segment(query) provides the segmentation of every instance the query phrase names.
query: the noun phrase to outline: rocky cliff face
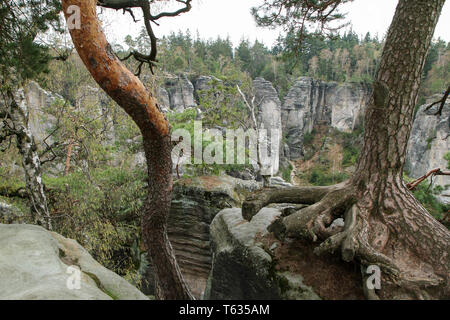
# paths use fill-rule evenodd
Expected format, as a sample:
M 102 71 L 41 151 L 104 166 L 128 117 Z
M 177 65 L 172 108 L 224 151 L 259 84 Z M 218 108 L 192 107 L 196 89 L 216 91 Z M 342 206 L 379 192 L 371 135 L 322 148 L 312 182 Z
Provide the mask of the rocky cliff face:
M 181 271 L 193 294 L 198 298 L 202 296 L 211 267 L 210 224 L 217 213 L 222 209 L 240 206 L 246 195 L 260 187 L 260 183 L 253 181 L 246 181 L 226 176 L 219 177 L 211 176 L 203 176 L 205 177 L 185 178 L 175 182 L 168 224 L 168 232 L 170 241 L 175 251 Z M 148 288 L 145 292 L 149 294 L 153 294 L 153 275 L 151 268 L 146 273 L 146 277 L 149 283 Z
M 263 145 L 267 145 L 268 159 L 267 167 L 267 172 L 274 174 L 278 173 L 279 169 L 279 161 L 280 145 L 282 137 L 281 114 L 281 103 L 279 99 L 278 94 L 271 83 L 262 78 L 257 78 L 253 81 L 253 85 L 255 93 L 255 100 L 258 104 L 257 121 L 260 129 L 267 129 L 267 135 Z M 274 154 L 270 154 L 273 150 Z
M 315 124 L 325 124 L 342 131 L 351 131 L 362 122 L 363 113 L 370 94 L 370 88 L 363 85 L 346 83 L 342 84 L 322 82 L 308 77 L 301 77 L 294 83 L 282 103 L 271 83 L 261 78 L 255 79 L 253 83 L 256 97 L 255 102 L 260 103 L 257 117 L 261 127 L 268 129 L 273 128 L 279 128 L 286 139 L 280 148 L 281 159 L 277 158 L 272 159 L 272 165 L 274 173 L 278 172 L 280 162 L 285 157 L 292 160 L 297 159 L 303 156 L 303 140 L 306 133 L 310 133 Z M 448 102 L 440 119 L 432 115 L 434 109 L 423 113 L 424 105 L 418 112 L 412 129 L 405 167 L 411 177 L 418 177 L 430 170 L 439 167 L 445 170 L 446 162 L 444 156 L 449 149 L 449 113 Z M 210 76 L 199 76 L 192 83 L 185 74 L 166 78 L 163 86 L 156 91 L 161 108 L 166 111 L 170 110 L 181 112 L 187 108 L 197 106 L 198 92 L 209 88 L 208 83 L 214 78 Z M 47 137 L 50 128 L 55 123 L 55 119 L 42 111 L 62 97 L 43 90 L 36 82 L 30 82 L 26 89 L 26 95 L 30 108 L 30 128 L 38 143 Z M 105 98 L 98 89 L 88 88 L 89 90 L 85 103 L 98 106 L 98 113 L 101 113 Z M 449 177 L 441 177 L 436 178 L 436 183 L 443 186 L 450 184 Z M 114 131 L 109 133 L 111 144 L 114 139 Z M 435 100 L 439 97 L 430 97 L 430 102 Z
M 49 107 L 58 99 L 62 99 L 62 97 L 44 90 L 35 82 L 31 80 L 25 89 L 25 93 L 29 111 L 29 127 L 37 143 L 41 142 L 48 136 L 50 128 L 55 124 L 56 120 L 45 112 L 45 108 Z
M 434 115 L 438 107 L 437 105 L 425 112 L 426 107 L 432 102 L 440 99 L 442 97 L 437 95 L 429 98 L 426 104 L 421 106 L 418 110 L 412 128 L 407 151 L 405 169 L 411 178 L 417 178 L 436 168 L 447 169 L 448 161 L 444 159 L 445 154 L 450 152 L 450 102 L 447 102 L 443 109 L 442 115 L 438 116 Z M 443 186 L 450 185 L 450 176 L 438 176 L 433 179 L 435 185 L 439 185 Z M 444 203 L 450 203 L 450 191 L 446 190 L 442 194 L 440 198 Z
M 324 82 L 307 77 L 300 77 L 293 85 L 286 96 L 282 108 L 282 124 L 284 133 L 289 147 L 291 160 L 299 158 L 303 155 L 303 139 L 305 134 L 311 132 L 314 126 L 320 122 L 325 123 L 341 131 L 352 131 L 361 121 L 364 109 L 369 97 L 370 89 L 364 85 L 347 83 L 341 84 Z
M 167 103 L 167 96 L 169 100 L 170 109 L 176 112 L 183 112 L 185 109 L 196 106 L 196 103 L 194 97 L 194 87 L 185 74 L 165 78 L 164 88 L 167 93 L 167 95 L 163 93 L 162 97 L 166 100 L 165 103 Z

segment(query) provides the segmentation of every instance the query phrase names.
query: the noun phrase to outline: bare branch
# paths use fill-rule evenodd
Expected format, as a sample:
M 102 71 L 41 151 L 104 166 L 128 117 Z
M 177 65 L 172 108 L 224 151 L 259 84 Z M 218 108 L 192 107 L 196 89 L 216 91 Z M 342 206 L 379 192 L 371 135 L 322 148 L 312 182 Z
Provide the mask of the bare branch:
M 149 66 L 153 75 L 154 73 L 153 66 L 155 66 L 157 53 L 157 40 L 151 25 L 152 22 L 158 25 L 157 20 L 163 17 L 174 17 L 186 12 L 190 11 L 192 0 L 175 0 L 185 6 L 173 12 L 162 12 L 156 15 L 151 15 L 151 3 L 154 1 L 144 0 L 98 0 L 98 6 L 119 10 L 130 13 L 134 21 L 137 22 L 131 8 L 141 8 L 144 18 L 144 22 L 147 33 L 150 39 L 151 47 L 150 54 L 146 55 L 133 50 L 129 55 L 121 59 L 123 61 L 133 57 L 139 62 L 138 69 L 135 75 L 140 76 L 142 69 L 142 67 L 146 62 Z
M 431 176 L 431 183 L 434 176 L 446 175 L 450 175 L 450 172 L 445 171 L 441 171 L 441 169 L 439 168 L 437 168 L 430 171 L 426 174 L 410 183 L 407 184 L 407 188 L 411 191 L 415 189 L 419 184 L 425 180 L 430 176 Z
M 433 115 L 440 116 L 442 115 L 442 111 L 444 107 L 446 101 L 450 93 L 450 86 L 449 86 L 443 96 L 440 100 L 434 102 L 425 109 L 424 112 L 427 111 L 437 104 L 440 104 L 439 108 L 435 114 Z

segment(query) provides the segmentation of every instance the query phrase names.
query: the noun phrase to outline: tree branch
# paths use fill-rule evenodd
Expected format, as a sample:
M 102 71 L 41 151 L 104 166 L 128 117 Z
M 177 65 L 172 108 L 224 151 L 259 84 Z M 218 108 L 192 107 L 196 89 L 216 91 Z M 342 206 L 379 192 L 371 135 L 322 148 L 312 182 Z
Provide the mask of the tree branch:
M 426 180 L 430 175 L 432 180 L 434 176 L 446 175 L 450 175 L 450 172 L 445 171 L 441 171 L 441 169 L 439 168 L 437 168 L 430 171 L 426 174 L 410 183 L 407 184 L 407 188 L 411 191 L 413 191 L 419 184 L 425 180 Z
M 156 62 L 157 50 L 157 39 L 152 28 L 151 22 L 157 24 L 155 21 L 163 17 L 174 17 L 186 12 L 190 11 L 192 0 L 175 0 L 185 6 L 173 12 L 162 12 L 156 15 L 151 15 L 151 5 L 154 1 L 144 0 L 99 0 L 97 5 L 107 8 L 118 10 L 123 10 L 130 13 L 134 21 L 137 22 L 131 8 L 140 8 L 143 14 L 145 27 L 151 43 L 151 47 L 150 54 L 146 55 L 133 50 L 129 55 L 121 59 L 121 62 L 133 57 L 139 62 L 138 69 L 135 75 L 140 76 L 142 69 L 142 67 L 146 62 L 149 66 L 152 74 L 154 74 L 153 68 Z
M 450 93 L 450 85 L 445 92 L 443 96 L 440 100 L 434 102 L 425 109 L 424 112 L 428 111 L 430 109 L 435 105 L 440 103 L 439 109 L 437 111 L 434 115 L 442 116 L 442 111 L 444 107 L 446 101 Z

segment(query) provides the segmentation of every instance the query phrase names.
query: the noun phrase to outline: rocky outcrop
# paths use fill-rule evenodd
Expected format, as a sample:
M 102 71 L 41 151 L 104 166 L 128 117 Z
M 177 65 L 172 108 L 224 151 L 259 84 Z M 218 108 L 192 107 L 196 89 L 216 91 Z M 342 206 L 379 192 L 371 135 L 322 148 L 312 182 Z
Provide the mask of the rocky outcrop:
M 14 206 L 4 202 L 3 203 L 0 199 L 0 224 L 2 223 L 6 224 L 21 223 L 24 219 L 24 215 L 19 209 Z
M 253 85 L 255 94 L 255 101 L 258 105 L 258 109 L 257 118 L 259 129 L 266 129 L 267 131 L 266 142 L 268 155 L 270 160 L 267 171 L 272 173 L 273 176 L 279 172 L 280 145 L 282 136 L 281 115 L 281 104 L 278 95 L 271 82 L 267 81 L 262 78 L 257 78 L 253 81 Z M 275 154 L 270 154 L 273 150 Z
M 169 98 L 170 105 L 170 109 L 176 112 L 182 112 L 186 109 L 191 107 L 195 107 L 196 105 L 194 98 L 194 87 L 185 74 L 181 74 L 181 75 L 166 77 L 164 83 L 164 87 L 168 94 Z
M 311 246 L 298 240 L 288 239 L 282 243 L 273 237 L 271 233 L 267 231 L 268 226 L 284 212 L 291 209 L 291 205 L 279 205 L 268 208 L 264 208 L 249 222 L 242 217 L 241 209 L 237 208 L 224 209 L 216 215 L 211 225 L 211 244 L 213 252 L 213 263 L 205 295 L 205 299 L 230 299 L 235 300 L 258 299 L 292 299 L 303 300 L 330 299 L 362 299 L 363 297 L 360 272 L 354 266 L 342 262 L 339 256 L 333 257 L 319 257 L 314 254 Z
M 427 104 L 420 106 L 417 112 L 412 128 L 408 145 L 405 168 L 410 177 L 417 178 L 425 174 L 432 169 L 439 168 L 443 170 L 447 170 L 448 161 L 444 158 L 445 154 L 450 152 L 450 102 L 447 102 L 443 109 L 442 116 L 435 116 L 438 107 L 437 105 L 425 112 L 426 107 L 432 102 L 441 99 L 442 95 L 436 95 L 429 98 Z M 433 179 L 435 185 L 445 186 L 450 184 L 450 176 L 438 176 Z M 450 203 L 450 191 L 445 189 L 440 198 L 444 203 Z
M 0 224 L 0 300 L 6 299 L 17 300 L 109 300 L 113 299 L 126 300 L 147 300 L 147 297 L 121 277 L 102 266 L 91 257 L 86 250 L 73 240 L 65 238 L 60 235 L 46 230 L 41 227 L 32 225 L 6 225 Z M 80 285 L 78 290 L 74 274 L 77 267 L 81 272 Z
M 364 109 L 368 99 L 370 90 L 366 85 L 346 83 L 340 84 L 333 82 L 324 82 L 307 77 L 300 77 L 293 85 L 286 96 L 282 108 L 282 120 L 283 130 L 289 147 L 291 159 L 297 159 L 303 155 L 303 138 L 306 133 L 310 133 L 315 125 L 321 123 L 325 123 L 336 129 L 343 131 L 351 131 L 361 122 Z
M 64 99 L 60 96 L 49 92 L 43 89 L 34 81 L 30 81 L 24 90 L 29 112 L 28 126 L 37 143 L 41 143 L 48 136 L 51 129 L 56 124 L 56 119 L 47 113 L 45 109 L 54 104 L 57 99 L 63 100 Z M 46 142 L 51 143 L 51 138 Z
M 156 94 L 158 101 L 160 107 L 163 112 L 168 112 L 169 109 L 170 111 L 170 98 L 168 93 L 166 89 L 162 87 L 159 87 Z
M 218 212 L 223 209 L 235 206 L 240 206 L 246 195 L 260 187 L 260 184 L 254 181 L 246 181 L 226 176 L 204 176 L 192 178 L 183 178 L 175 183 L 169 217 L 168 226 L 169 239 L 175 251 L 180 268 L 192 292 L 197 298 L 201 297 L 205 288 L 211 265 L 210 232 L 210 223 Z M 146 273 L 149 284 L 147 293 L 152 294 L 152 271 Z

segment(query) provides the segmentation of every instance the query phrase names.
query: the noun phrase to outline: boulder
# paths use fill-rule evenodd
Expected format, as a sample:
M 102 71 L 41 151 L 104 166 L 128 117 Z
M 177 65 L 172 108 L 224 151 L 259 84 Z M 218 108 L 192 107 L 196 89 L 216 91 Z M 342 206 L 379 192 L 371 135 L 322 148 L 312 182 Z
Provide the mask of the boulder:
M 68 239 L 54 232 L 50 232 L 39 226 L 31 225 L 19 225 L 15 224 L 9 225 L 0 224 L 0 300 L 6 299 L 11 300 L 109 300 L 113 299 L 126 300 L 147 300 L 148 298 L 137 289 L 115 273 L 105 268 L 95 261 L 89 253 L 74 240 Z M 77 290 L 76 281 L 72 282 L 76 268 L 81 271 L 80 286 Z
M 240 206 L 242 202 L 249 193 L 261 187 L 261 184 L 254 181 L 246 181 L 226 176 L 204 176 L 192 178 L 183 178 L 175 182 L 168 222 L 168 231 L 169 239 L 175 251 L 181 271 L 192 292 L 197 298 L 201 298 L 204 290 L 211 266 L 210 229 L 210 223 L 218 212 L 223 209 L 235 206 Z M 153 278 L 152 271 L 145 272 L 146 279 L 149 284 L 145 294 L 153 294 Z
M 292 299 L 305 300 L 328 299 L 363 299 L 361 275 L 357 267 L 343 262 L 338 255 L 334 256 L 316 256 L 313 252 L 313 245 L 297 239 L 290 239 L 280 242 L 267 230 L 274 220 L 285 213 L 294 211 L 291 205 L 281 204 L 261 209 L 249 222 L 242 218 L 241 209 L 235 208 L 225 209 L 218 213 L 211 224 L 211 245 L 213 252 L 213 262 L 204 299 L 230 299 L 234 300 L 261 299 Z
M 24 220 L 24 215 L 19 209 L 14 206 L 4 202 L 0 201 L 0 223 L 10 224 L 15 223 L 20 223 Z

